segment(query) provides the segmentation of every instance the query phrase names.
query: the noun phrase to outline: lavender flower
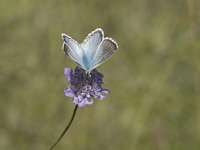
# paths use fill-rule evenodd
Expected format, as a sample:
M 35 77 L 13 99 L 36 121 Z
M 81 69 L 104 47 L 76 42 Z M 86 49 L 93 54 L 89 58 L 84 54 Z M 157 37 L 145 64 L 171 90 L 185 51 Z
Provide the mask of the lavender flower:
M 86 74 L 85 70 L 79 67 L 75 67 L 74 71 L 70 68 L 65 68 L 64 71 L 65 76 L 69 83 L 69 87 L 65 88 L 64 91 L 65 95 L 71 97 L 72 97 L 72 102 L 76 104 L 80 107 L 84 107 L 87 104 L 91 105 L 93 102 L 92 97 L 97 98 L 101 100 L 103 100 L 105 96 L 102 95 L 102 93 L 104 93 L 108 94 L 110 90 L 102 88 L 101 84 L 103 83 L 103 74 L 94 69 L 89 73 L 91 74 Z

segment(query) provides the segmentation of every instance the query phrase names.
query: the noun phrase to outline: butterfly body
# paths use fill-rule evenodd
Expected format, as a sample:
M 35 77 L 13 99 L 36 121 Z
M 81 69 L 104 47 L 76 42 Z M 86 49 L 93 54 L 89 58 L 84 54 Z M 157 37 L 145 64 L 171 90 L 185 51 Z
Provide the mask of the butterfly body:
M 82 67 L 86 72 L 87 73 L 89 72 L 104 62 L 116 51 L 118 47 L 116 42 L 112 39 L 107 37 L 105 38 L 104 39 L 104 34 L 102 29 L 98 28 L 89 34 L 88 35 L 84 41 L 80 44 L 74 40 L 69 36 L 63 33 L 62 35 L 63 43 L 63 49 L 65 53 L 66 54 L 74 61 Z

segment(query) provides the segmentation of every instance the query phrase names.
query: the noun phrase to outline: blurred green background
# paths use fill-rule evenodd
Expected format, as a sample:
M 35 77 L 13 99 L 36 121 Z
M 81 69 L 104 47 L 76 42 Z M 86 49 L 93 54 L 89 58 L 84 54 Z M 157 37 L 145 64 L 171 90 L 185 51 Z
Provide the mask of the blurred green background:
M 63 90 L 67 85 L 63 71 L 64 67 L 75 67 L 74 63 L 61 51 L 62 44 L 61 33 L 65 33 L 71 36 L 80 43 L 94 29 L 100 27 L 104 30 L 106 36 L 112 37 L 119 45 L 118 51 L 105 63 L 97 69 L 104 74 L 104 87 L 109 88 L 111 92 L 104 101 L 95 100 L 93 105 L 78 109 L 75 119 L 69 131 L 55 149 L 60 150 L 136 150 L 200 150 L 200 144 L 200 51 L 200 1 L 196 0 L 109 0 L 56 0 L 0 0 L 0 150 L 47 150 L 59 136 L 70 119 L 74 106 L 70 98 L 64 96 Z

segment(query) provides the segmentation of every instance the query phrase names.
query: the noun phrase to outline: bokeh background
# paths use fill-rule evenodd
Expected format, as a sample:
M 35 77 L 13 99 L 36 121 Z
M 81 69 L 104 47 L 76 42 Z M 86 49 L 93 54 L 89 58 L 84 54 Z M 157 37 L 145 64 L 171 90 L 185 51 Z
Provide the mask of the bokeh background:
M 77 0 L 0 0 L 0 150 L 47 150 L 59 136 L 68 122 L 74 109 L 74 105 L 69 98 L 64 96 L 63 90 L 67 85 L 63 71 L 65 67 L 75 67 L 74 63 L 61 51 L 62 44 L 61 33 L 65 33 L 71 36 L 80 43 L 94 29 L 100 27 L 104 30 L 106 36 L 111 37 L 117 41 L 120 49 L 108 60 L 97 69 L 104 74 L 104 87 L 110 89 L 111 93 L 102 101 L 95 100 L 94 104 L 78 110 L 74 121 L 69 131 L 54 150 L 123 150 L 200 150 L 200 144 L 200 36 L 200 1 L 196 0 L 100 0 L 87 0 L 83 1 Z

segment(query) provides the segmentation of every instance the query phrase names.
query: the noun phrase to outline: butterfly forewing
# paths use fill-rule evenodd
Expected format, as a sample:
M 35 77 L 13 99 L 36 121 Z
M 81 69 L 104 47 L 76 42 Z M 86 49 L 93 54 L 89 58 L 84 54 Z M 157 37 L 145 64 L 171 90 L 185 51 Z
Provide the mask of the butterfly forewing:
M 80 65 L 82 66 L 83 64 L 83 59 L 82 61 L 83 55 L 83 50 L 82 50 L 80 45 L 74 40 L 69 36 L 65 34 L 62 34 L 63 42 L 64 40 L 63 45 L 63 49 L 66 54 L 74 61 Z
M 87 37 L 81 45 L 83 50 L 83 63 L 86 69 L 90 71 L 92 66 L 91 67 L 92 63 L 93 62 L 91 62 L 98 48 L 104 37 L 103 30 L 99 28 L 95 30 L 89 34 L 88 35 Z
M 93 68 L 92 69 L 96 68 L 98 66 L 104 62 L 116 51 L 118 47 L 116 42 L 113 39 L 109 38 L 105 37 L 107 38 L 104 38 L 102 42 L 98 48 L 93 58 L 92 64 Z

